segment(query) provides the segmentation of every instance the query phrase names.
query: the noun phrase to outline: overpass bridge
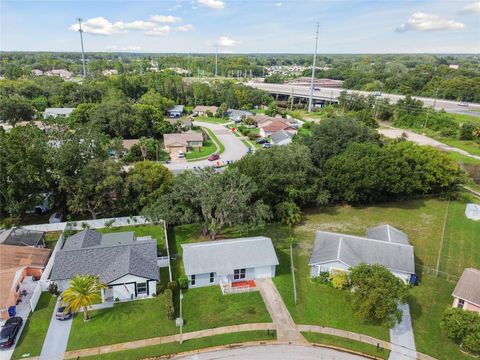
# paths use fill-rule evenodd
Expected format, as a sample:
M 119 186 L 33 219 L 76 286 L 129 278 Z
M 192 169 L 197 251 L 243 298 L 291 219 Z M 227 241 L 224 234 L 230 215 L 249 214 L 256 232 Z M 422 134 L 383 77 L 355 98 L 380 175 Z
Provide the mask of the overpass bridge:
M 468 106 L 460 106 L 458 101 L 447 100 L 413 96 L 412 98 L 421 100 L 425 106 L 433 107 L 437 110 L 444 109 L 446 112 L 464 114 L 480 117 L 480 104 L 476 103 L 469 103 Z M 294 98 L 308 99 L 310 94 L 310 87 L 303 85 L 281 84 L 260 83 L 252 81 L 244 84 L 266 91 L 274 95 L 291 96 Z M 319 90 L 314 90 L 313 94 L 313 98 L 317 103 L 334 102 L 338 102 L 338 98 L 341 92 L 345 91 L 350 94 L 359 94 L 364 96 L 373 95 L 373 92 L 362 91 L 333 88 L 322 88 Z M 405 98 L 405 95 L 389 94 L 382 93 L 378 98 L 382 99 L 387 98 L 391 103 L 395 103 L 399 100 Z

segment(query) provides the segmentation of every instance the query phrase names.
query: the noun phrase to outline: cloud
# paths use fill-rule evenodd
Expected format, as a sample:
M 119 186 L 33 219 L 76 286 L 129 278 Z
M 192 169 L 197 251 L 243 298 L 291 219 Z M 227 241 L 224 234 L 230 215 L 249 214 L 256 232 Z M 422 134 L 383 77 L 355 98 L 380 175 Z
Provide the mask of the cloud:
M 282 2 L 279 2 L 275 3 L 275 6 L 280 7 L 284 6 L 283 5 L 283 3 Z
M 151 36 L 164 36 L 169 34 L 171 29 L 170 26 L 166 25 L 167 26 L 157 27 L 156 27 L 152 29 L 145 32 L 146 35 Z
M 111 45 L 106 47 L 106 50 L 111 51 L 137 51 L 141 50 L 141 47 L 139 46 L 120 46 L 120 47 L 116 45 Z
M 459 12 L 462 14 L 467 14 L 480 13 L 480 1 L 476 1 L 478 2 L 474 2 L 463 7 L 463 9 Z
M 113 23 L 106 19 L 102 17 L 98 17 L 89 19 L 82 23 L 82 28 L 85 33 L 90 33 L 96 35 L 101 35 L 108 36 L 119 33 L 124 33 L 130 30 L 146 30 L 154 28 L 156 25 L 155 23 L 147 21 L 138 21 L 128 22 L 118 21 Z M 70 26 L 69 30 L 75 31 L 79 31 L 79 23 Z
M 421 12 L 416 12 L 411 15 L 407 22 L 402 24 L 394 30 L 399 33 L 410 31 L 430 31 L 453 30 L 457 30 L 465 28 L 465 24 L 451 20 L 447 20 L 440 17 L 436 15 L 423 13 Z
M 180 32 L 185 32 L 192 31 L 194 30 L 194 26 L 190 24 L 186 24 L 182 26 L 179 26 L 175 29 Z
M 174 5 L 167 10 L 169 11 L 173 11 L 177 9 L 182 7 L 182 6 L 181 4 L 177 4 L 175 5 Z
M 174 23 L 182 21 L 182 19 L 178 17 L 175 17 L 171 15 L 166 15 L 168 16 L 162 15 L 155 15 L 150 17 L 150 20 L 160 23 Z
M 217 41 L 217 45 L 223 47 L 233 47 L 237 45 L 238 45 L 239 42 L 225 36 L 220 36 Z
M 198 0 L 198 4 L 214 9 L 223 9 L 225 6 L 225 2 L 220 0 Z

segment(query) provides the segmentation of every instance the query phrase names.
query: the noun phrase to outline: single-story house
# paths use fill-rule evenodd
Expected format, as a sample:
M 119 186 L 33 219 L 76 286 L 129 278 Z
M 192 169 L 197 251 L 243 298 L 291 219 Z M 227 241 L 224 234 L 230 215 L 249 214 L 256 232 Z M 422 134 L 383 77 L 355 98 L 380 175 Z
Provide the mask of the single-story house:
M 189 279 L 189 288 L 199 287 L 213 285 L 220 285 L 224 292 L 238 285 L 243 285 L 254 286 L 254 280 L 262 278 L 270 278 L 275 276 L 276 267 L 279 263 L 271 239 L 263 236 L 258 237 L 240 238 L 235 239 L 203 242 L 186 244 L 182 244 L 183 254 L 183 260 L 185 272 Z
M 118 70 L 114 69 L 106 69 L 102 71 L 102 73 L 105 77 L 106 76 L 118 75 Z
M 74 108 L 46 108 L 44 112 L 44 119 L 46 119 L 50 117 L 56 118 L 58 116 L 62 116 L 67 117 L 76 109 Z
M 226 113 L 226 114 L 229 118 L 229 120 L 237 122 L 240 122 L 245 118 L 253 115 L 254 114 L 249 111 L 244 110 L 228 109 Z
M 259 127 L 260 124 L 273 121 L 280 118 L 281 120 L 281 117 L 274 117 L 266 115 L 260 114 L 259 115 L 255 115 L 250 117 L 254 122 L 255 126 Z
M 200 132 L 189 131 L 182 133 L 164 134 L 164 144 L 165 148 L 170 154 L 174 153 L 178 153 L 180 151 L 186 152 L 187 150 L 196 149 L 200 149 L 203 145 L 203 134 Z
M 216 114 L 218 108 L 215 106 L 199 106 L 201 105 L 197 106 L 193 109 L 193 114 L 201 116 L 206 115 L 206 112 L 209 111 L 214 115 Z
M 156 285 L 159 280 L 159 268 L 157 262 L 157 245 L 155 240 L 137 240 L 134 232 L 102 233 L 88 229 L 66 238 L 61 250 L 56 254 L 50 280 L 56 282 L 60 291 L 65 291 L 68 287 L 70 279 L 77 275 L 98 275 L 101 282 L 106 284 L 107 288 L 102 290 L 102 297 L 103 301 L 126 300 L 149 297 L 156 295 Z
M 292 135 L 296 133 L 298 131 L 297 130 L 285 121 L 283 119 L 277 118 L 279 119 L 275 118 L 273 120 L 269 121 L 265 121 L 259 124 L 258 126 L 260 129 L 259 134 L 263 137 L 269 137 L 274 133 L 282 130 L 291 133 Z
M 41 231 L 30 230 L 21 228 L 14 228 L 6 230 L 0 231 L 0 243 L 5 245 L 26 246 L 42 248 L 46 247 L 45 246 L 45 233 Z
M 291 143 L 292 141 L 292 134 L 287 131 L 283 130 L 280 130 L 270 135 L 271 143 L 274 145 L 287 145 Z
M 192 125 L 192 123 L 191 119 L 187 117 L 188 118 L 179 119 L 181 118 L 171 118 L 165 119 L 173 126 L 174 126 L 179 123 L 180 123 L 180 126 L 184 129 L 191 129 Z
M 130 151 L 133 146 L 136 145 L 140 144 L 140 140 L 138 139 L 124 139 L 123 141 L 122 139 L 122 144 L 123 148 L 127 151 Z
M 9 319 L 8 309 L 12 306 L 15 306 L 21 295 L 22 290 L 22 284 L 27 278 L 31 281 L 40 278 L 51 254 L 49 249 L 26 246 L 20 246 L 0 244 L 0 317 L 4 319 Z
M 38 69 L 33 69 L 32 71 L 31 69 L 31 74 L 34 76 L 41 76 L 45 73 L 42 70 Z
M 176 118 L 181 117 L 184 111 L 184 106 L 182 105 L 175 105 L 174 107 L 168 110 L 167 111 L 168 116 L 172 118 Z
M 406 283 L 410 282 L 411 276 L 415 274 L 414 247 L 408 242 L 408 236 L 404 233 L 390 225 L 382 225 L 367 230 L 367 237 L 363 237 L 317 230 L 313 249 L 309 263 L 311 270 L 311 276 L 315 277 L 324 272 L 348 271 L 350 267 L 355 267 L 361 263 L 374 264 L 379 264 L 384 266 Z
M 454 290 L 452 294 L 454 298 L 453 307 L 459 308 L 480 313 L 480 270 L 472 268 L 466 268 L 463 273 Z

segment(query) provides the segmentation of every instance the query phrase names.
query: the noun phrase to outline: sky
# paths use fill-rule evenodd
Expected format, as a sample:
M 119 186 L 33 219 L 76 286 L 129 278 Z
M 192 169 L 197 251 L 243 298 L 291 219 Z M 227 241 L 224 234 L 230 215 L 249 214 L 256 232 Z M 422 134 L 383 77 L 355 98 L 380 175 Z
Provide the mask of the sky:
M 0 51 L 80 51 L 77 17 L 83 18 L 85 51 L 167 53 L 214 53 L 217 46 L 220 53 L 311 53 L 314 49 L 316 24 L 319 23 L 318 53 L 480 53 L 480 1 L 476 0 L 297 0 L 158 0 L 139 1 L 116 0 L 62 0 L 50 1 L 0 0 Z

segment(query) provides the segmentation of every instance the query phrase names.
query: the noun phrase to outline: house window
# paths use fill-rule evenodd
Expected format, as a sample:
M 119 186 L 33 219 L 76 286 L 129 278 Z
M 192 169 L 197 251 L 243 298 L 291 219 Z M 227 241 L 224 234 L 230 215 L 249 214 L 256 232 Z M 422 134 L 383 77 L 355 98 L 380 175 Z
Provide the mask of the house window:
M 245 279 L 246 277 L 246 269 L 235 269 L 234 272 L 234 280 Z
M 196 275 L 191 275 L 191 285 L 194 286 L 195 284 L 195 279 L 196 281 L 195 276 Z
M 213 283 L 215 281 L 215 277 L 214 272 L 211 272 L 210 275 L 210 283 Z
M 462 309 L 464 308 L 464 304 L 466 302 L 462 299 L 459 299 L 458 302 L 458 306 L 457 306 L 458 308 Z
M 137 294 L 146 294 L 147 292 L 147 283 L 143 282 L 145 283 L 137 283 Z

